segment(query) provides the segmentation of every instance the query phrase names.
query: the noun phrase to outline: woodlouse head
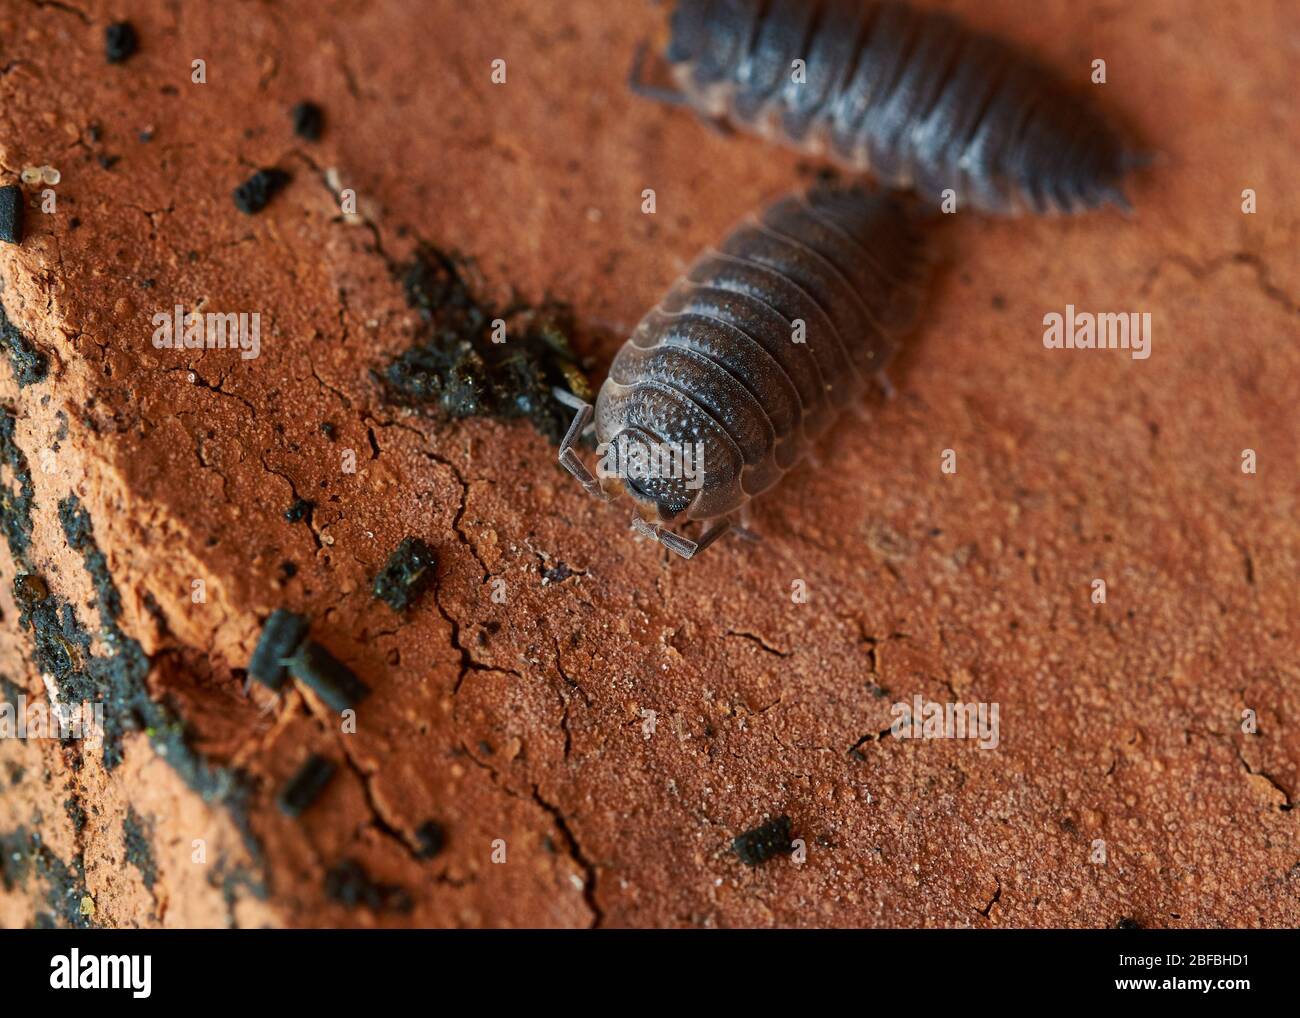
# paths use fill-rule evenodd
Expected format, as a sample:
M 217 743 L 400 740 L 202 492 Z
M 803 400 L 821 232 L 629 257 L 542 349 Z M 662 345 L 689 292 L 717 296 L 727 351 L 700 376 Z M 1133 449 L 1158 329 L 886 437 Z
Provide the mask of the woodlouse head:
M 640 427 L 630 425 L 621 431 L 609 442 L 609 453 L 602 464 L 601 486 L 609 494 L 627 493 L 642 518 L 668 524 L 682 517 L 689 509 L 698 491 L 696 464 L 688 460 L 692 451 L 679 449 Z

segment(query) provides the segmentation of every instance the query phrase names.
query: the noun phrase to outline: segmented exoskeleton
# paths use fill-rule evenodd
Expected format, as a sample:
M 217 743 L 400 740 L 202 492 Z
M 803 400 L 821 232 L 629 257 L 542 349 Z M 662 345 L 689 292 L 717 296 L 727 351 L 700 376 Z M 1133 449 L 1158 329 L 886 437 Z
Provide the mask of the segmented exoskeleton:
M 632 75 L 633 88 L 658 98 L 688 104 L 718 124 L 735 124 L 816 154 L 825 154 L 847 170 L 868 171 L 889 187 L 913 188 L 934 203 L 950 188 L 958 202 L 994 213 L 1081 211 L 1110 203 L 1129 208 L 1120 185 L 1127 170 L 1145 162 L 1094 109 L 1047 70 L 1001 41 L 969 31 L 950 14 L 874 0 L 677 0 L 671 19 L 671 37 L 666 54 L 677 90 L 652 87 L 642 80 L 643 49 Z
M 595 431 L 603 451 L 621 450 L 617 466 L 594 477 L 579 457 L 574 444 L 592 418 L 592 407 L 582 402 L 560 449 L 560 461 L 593 494 L 609 499 L 626 492 L 637 504 L 636 528 L 688 558 L 720 536 L 750 499 L 772 486 L 886 366 L 916 314 L 925 262 L 919 233 L 910 214 L 896 200 L 855 187 L 823 187 L 778 201 L 734 230 L 717 250 L 706 252 L 641 321 L 615 358 L 595 405 Z M 647 464 L 667 465 L 699 453 L 699 477 L 644 469 Z M 690 520 L 706 524 L 697 540 L 663 529 L 665 524 Z M 620 468 L 640 462 L 641 474 Z

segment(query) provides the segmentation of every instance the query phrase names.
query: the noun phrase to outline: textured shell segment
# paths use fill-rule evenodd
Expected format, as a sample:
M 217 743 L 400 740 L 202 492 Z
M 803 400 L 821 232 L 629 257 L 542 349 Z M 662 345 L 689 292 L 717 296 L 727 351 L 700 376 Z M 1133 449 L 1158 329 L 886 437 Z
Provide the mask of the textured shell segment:
M 679 0 L 673 12 L 666 59 L 687 102 L 707 117 L 726 120 L 770 138 L 830 158 L 849 170 L 870 172 L 889 187 L 914 188 L 932 202 L 950 188 L 961 202 L 994 213 L 1076 212 L 1111 203 L 1127 208 L 1121 185 L 1126 172 L 1145 161 L 1085 99 L 1036 62 L 1001 41 L 972 32 L 949 14 L 881 0 Z

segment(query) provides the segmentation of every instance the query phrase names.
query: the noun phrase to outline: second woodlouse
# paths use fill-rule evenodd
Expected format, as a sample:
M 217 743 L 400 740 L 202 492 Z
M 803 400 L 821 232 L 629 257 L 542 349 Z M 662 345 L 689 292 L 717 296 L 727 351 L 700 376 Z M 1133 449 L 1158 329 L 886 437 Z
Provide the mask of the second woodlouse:
M 952 15 L 878 0 L 678 0 L 671 16 L 671 38 L 665 55 L 676 89 L 657 88 L 643 81 L 644 46 L 632 72 L 633 88 L 659 99 L 687 104 L 720 125 L 736 124 L 865 173 L 892 187 L 913 188 L 935 201 L 949 188 L 958 201 L 992 213 L 1083 211 L 1111 203 L 1128 210 L 1121 184 L 1126 171 L 1146 162 L 1093 107 L 1039 64 L 999 40 L 968 30 Z
M 638 510 L 633 526 L 688 559 L 725 532 L 750 499 L 769 488 L 807 452 L 811 444 L 886 366 L 917 312 L 925 260 L 919 231 L 911 214 L 893 199 L 856 188 L 825 186 L 781 199 L 734 230 L 718 249 L 706 252 L 642 320 L 616 356 L 594 407 L 595 433 L 610 467 L 595 477 L 577 454 L 576 442 L 593 417 L 592 405 L 574 401 L 579 410 L 560 447 L 559 460 L 591 493 L 609 499 L 628 493 Z M 698 520 L 704 529 L 696 541 L 663 528 L 666 524 Z M 655 469 L 654 464 L 690 467 L 692 454 L 700 471 Z

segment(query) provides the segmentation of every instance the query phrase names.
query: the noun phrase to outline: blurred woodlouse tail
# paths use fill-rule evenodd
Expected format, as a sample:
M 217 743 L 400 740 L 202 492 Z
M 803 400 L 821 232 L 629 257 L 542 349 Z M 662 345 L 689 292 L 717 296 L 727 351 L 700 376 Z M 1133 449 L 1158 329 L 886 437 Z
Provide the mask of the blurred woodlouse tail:
M 670 39 L 662 55 L 671 85 L 652 83 L 641 53 L 630 80 L 633 90 L 655 99 L 690 106 L 712 124 L 737 126 L 830 160 L 851 171 L 871 173 L 886 186 L 915 189 L 929 204 L 950 189 L 961 204 L 997 214 L 1074 213 L 1113 204 L 1128 210 L 1123 178 L 1150 161 L 1081 95 L 1049 70 L 1006 43 L 969 30 L 950 14 L 882 0 L 676 0 L 669 21 Z

